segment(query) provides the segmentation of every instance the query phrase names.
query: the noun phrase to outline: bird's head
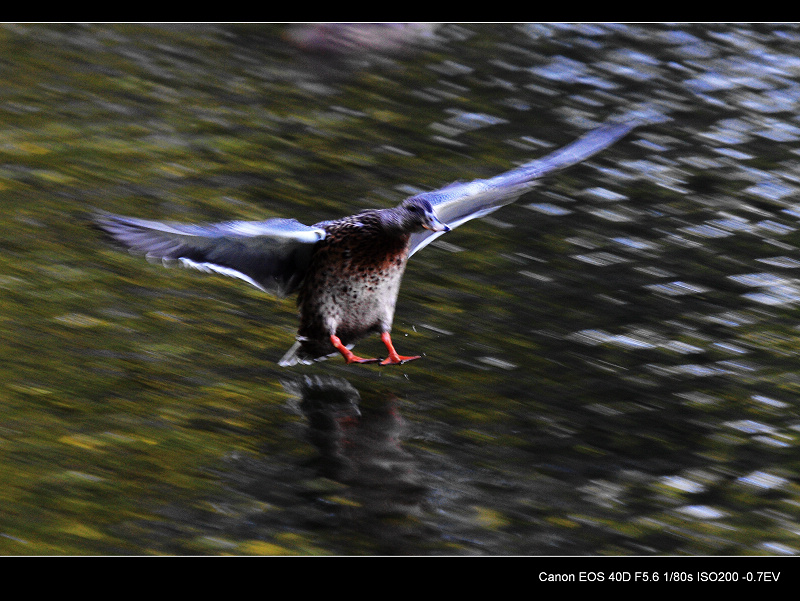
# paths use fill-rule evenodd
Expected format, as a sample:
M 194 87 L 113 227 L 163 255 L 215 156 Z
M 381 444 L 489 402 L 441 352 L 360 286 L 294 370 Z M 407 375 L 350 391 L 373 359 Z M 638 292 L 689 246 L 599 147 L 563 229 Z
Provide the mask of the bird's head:
M 412 231 L 417 231 L 423 228 L 436 232 L 446 232 L 451 229 L 440 221 L 436 216 L 430 202 L 426 200 L 412 197 L 402 202 L 397 208 L 398 216 L 405 229 Z

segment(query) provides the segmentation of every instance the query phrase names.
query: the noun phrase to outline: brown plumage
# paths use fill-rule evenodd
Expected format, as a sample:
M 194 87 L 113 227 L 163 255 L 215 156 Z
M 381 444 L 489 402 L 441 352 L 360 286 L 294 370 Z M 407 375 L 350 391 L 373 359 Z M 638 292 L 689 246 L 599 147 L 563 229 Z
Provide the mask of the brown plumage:
M 347 348 L 370 333 L 380 333 L 389 354 L 380 364 L 395 364 L 419 358 L 419 356 L 399 356 L 391 343 L 390 333 L 402 276 L 408 259 L 411 233 L 427 228 L 433 231 L 446 231 L 450 228 L 438 222 L 428 201 L 411 199 L 394 209 L 367 211 L 335 221 L 319 224 L 326 232 L 325 238 L 316 245 L 298 295 L 300 322 L 298 342 L 280 362 L 285 365 L 329 355 L 339 350 L 348 362 L 366 363 L 380 361 L 357 357 Z
M 285 366 L 323 358 L 339 351 L 348 363 L 400 364 L 420 357 L 399 355 L 394 349 L 390 334 L 399 287 L 408 258 L 440 235 L 474 218 L 482 217 L 515 200 L 534 186 L 535 180 L 548 173 L 583 160 L 614 143 L 642 121 L 631 119 L 600 127 L 565 148 L 490 179 L 455 184 L 408 198 L 395 208 L 370 210 L 339 219 L 306 226 L 292 219 L 272 219 L 260 222 L 234 221 L 203 226 L 150 221 L 108 214 L 97 214 L 95 223 L 114 239 L 134 251 L 169 262 L 239 278 L 263 290 L 281 295 L 297 292 L 300 324 L 296 343 L 279 363 Z M 379 333 L 387 349 L 386 359 L 364 359 L 354 354 L 349 347 L 370 333 Z

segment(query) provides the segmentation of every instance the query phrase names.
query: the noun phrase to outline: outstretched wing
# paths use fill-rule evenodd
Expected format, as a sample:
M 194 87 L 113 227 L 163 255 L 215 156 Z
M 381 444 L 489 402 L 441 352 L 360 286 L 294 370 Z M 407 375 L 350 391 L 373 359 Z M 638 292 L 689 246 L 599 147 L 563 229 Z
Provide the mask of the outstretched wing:
M 95 224 L 117 241 L 131 250 L 168 263 L 174 261 L 184 266 L 239 278 L 267 292 L 284 296 L 296 290 L 305 275 L 314 244 L 325 237 L 324 229 L 304 225 L 294 219 L 274 219 L 258 222 L 236 221 L 207 225 L 192 225 L 151 221 L 104 213 L 95 215 Z
M 533 187 L 537 179 L 551 172 L 580 162 L 613 144 L 642 122 L 631 119 L 623 122 L 607 124 L 596 129 L 569 145 L 543 158 L 535 160 L 493 178 L 463 183 L 454 183 L 436 191 L 422 193 L 416 196 L 430 202 L 438 219 L 452 230 L 467 221 L 487 215 L 501 207 L 514 202 L 519 196 Z M 409 256 L 422 248 L 444 233 L 427 230 L 412 234 Z

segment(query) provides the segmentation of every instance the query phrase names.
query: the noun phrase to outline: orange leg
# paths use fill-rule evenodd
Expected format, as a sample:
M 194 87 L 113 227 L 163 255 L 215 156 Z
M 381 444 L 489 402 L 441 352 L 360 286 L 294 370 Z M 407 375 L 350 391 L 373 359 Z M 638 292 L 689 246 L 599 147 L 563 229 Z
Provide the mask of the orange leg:
M 379 364 L 386 365 L 399 364 L 420 358 L 420 356 L 399 356 L 393 346 L 389 332 L 383 332 L 381 335 L 381 339 L 387 348 L 390 355 Z
M 336 335 L 331 335 L 330 338 L 332 344 L 344 357 L 347 363 L 374 363 L 380 361 L 377 358 L 367 359 L 359 357 L 354 354 L 348 348 L 342 344 L 341 340 Z

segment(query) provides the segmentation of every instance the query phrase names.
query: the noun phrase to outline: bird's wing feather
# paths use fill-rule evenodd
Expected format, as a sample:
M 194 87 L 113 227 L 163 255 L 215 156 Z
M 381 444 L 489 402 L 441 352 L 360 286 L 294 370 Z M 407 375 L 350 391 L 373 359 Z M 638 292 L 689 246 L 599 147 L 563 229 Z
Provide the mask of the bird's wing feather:
M 573 143 L 546 156 L 489 179 L 460 183 L 454 183 L 438 190 L 419 194 L 414 198 L 422 198 L 430 202 L 438 219 L 452 230 L 469 220 L 482 217 L 512 202 L 535 185 L 535 180 L 554 171 L 580 162 L 613 144 L 642 122 L 634 119 L 605 125 L 593 130 Z M 444 233 L 426 230 L 422 232 L 412 234 L 409 255 L 419 250 Z
M 182 265 L 242 279 L 264 291 L 283 296 L 295 291 L 305 275 L 314 244 L 325 237 L 324 229 L 304 225 L 294 219 L 273 219 L 257 222 L 235 221 L 206 225 L 195 225 L 159 222 L 102 213 L 95 216 L 95 224 L 118 242 L 135 252 L 167 262 L 176 261 Z

